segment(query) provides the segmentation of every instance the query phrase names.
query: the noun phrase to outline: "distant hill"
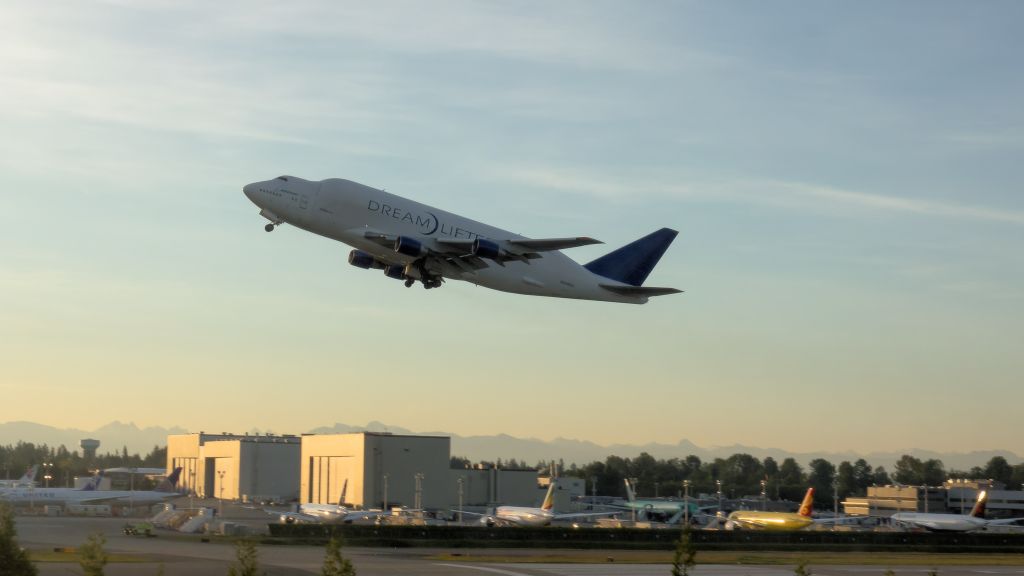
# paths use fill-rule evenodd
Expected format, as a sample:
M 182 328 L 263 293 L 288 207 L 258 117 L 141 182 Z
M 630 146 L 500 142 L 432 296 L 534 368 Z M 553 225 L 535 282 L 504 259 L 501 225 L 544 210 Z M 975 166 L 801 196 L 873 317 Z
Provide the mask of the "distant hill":
M 140 428 L 133 423 L 124 423 L 115 421 L 91 431 L 76 429 L 62 429 L 32 422 L 16 421 L 14 422 L 0 423 L 0 445 L 15 444 L 19 441 L 31 442 L 38 445 L 45 444 L 53 447 L 64 446 L 70 451 L 80 450 L 79 444 L 82 439 L 91 438 L 101 441 L 99 453 L 120 452 L 125 448 L 132 454 L 146 455 L 152 451 L 155 446 L 166 446 L 168 434 L 186 434 L 187 430 L 176 427 L 170 428 L 154 427 Z
M 548 441 L 532 438 L 519 438 L 504 434 L 477 436 L 461 436 L 441 431 L 415 432 L 405 428 L 372 421 L 361 427 L 342 423 L 310 429 L 308 433 L 323 434 L 368 431 L 401 434 L 442 435 L 452 437 L 452 454 L 475 461 L 516 460 L 531 466 L 541 460 L 562 460 L 567 465 L 574 463 L 580 465 L 603 460 L 610 455 L 632 458 L 644 452 L 660 459 L 677 458 L 695 455 L 705 461 L 738 453 L 748 453 L 759 459 L 770 456 L 780 462 L 790 456 L 805 466 L 814 458 L 824 458 L 835 464 L 845 460 L 865 459 L 873 466 L 884 466 L 891 472 L 900 455 L 909 454 L 921 459 L 940 459 L 947 469 L 967 470 L 974 466 L 982 466 L 994 456 L 1004 456 L 1012 465 L 1024 461 L 1019 455 L 1006 450 L 985 450 L 943 453 L 935 451 L 910 448 L 864 454 L 852 452 L 793 452 L 782 449 L 736 445 L 702 448 L 685 439 L 675 444 L 651 443 L 640 445 L 622 444 L 602 445 L 582 440 L 558 438 Z M 94 430 L 65 429 L 29 422 L 0 423 L 0 444 L 14 444 L 20 440 L 77 450 L 81 439 L 94 438 L 101 441 L 100 453 L 120 451 L 126 446 L 130 453 L 148 454 L 155 446 L 166 446 L 166 435 L 188 433 L 184 428 L 139 427 L 134 424 L 116 421 Z M 296 433 L 301 431 L 282 430 L 278 433 Z
M 1012 465 L 1024 461 L 1019 455 L 1006 450 L 984 450 L 946 453 L 912 448 L 862 454 L 849 451 L 839 452 L 793 452 L 782 449 L 736 445 L 702 448 L 685 439 L 675 444 L 649 443 L 641 445 L 621 444 L 603 445 L 581 440 L 558 438 L 548 441 L 532 438 L 519 438 L 504 434 L 480 436 L 461 436 L 444 432 L 413 432 L 407 429 L 372 421 L 364 426 L 355 426 L 339 423 L 329 427 L 320 427 L 308 431 L 317 434 L 341 433 L 361 431 L 390 432 L 396 434 L 419 434 L 452 436 L 452 455 L 465 457 L 473 461 L 489 461 L 514 459 L 532 465 L 541 460 L 563 460 L 566 465 L 573 463 L 580 465 L 603 460 L 610 455 L 633 458 L 644 452 L 658 459 L 683 458 L 689 455 L 696 455 L 704 461 L 720 457 L 725 458 L 737 453 L 746 453 L 761 459 L 770 456 L 780 462 L 790 456 L 805 466 L 813 459 L 823 458 L 835 464 L 845 460 L 853 461 L 862 457 L 873 466 L 883 465 L 891 473 L 897 460 L 906 453 L 921 459 L 940 459 L 947 469 L 967 470 L 975 466 L 982 466 L 995 456 L 1004 456 Z

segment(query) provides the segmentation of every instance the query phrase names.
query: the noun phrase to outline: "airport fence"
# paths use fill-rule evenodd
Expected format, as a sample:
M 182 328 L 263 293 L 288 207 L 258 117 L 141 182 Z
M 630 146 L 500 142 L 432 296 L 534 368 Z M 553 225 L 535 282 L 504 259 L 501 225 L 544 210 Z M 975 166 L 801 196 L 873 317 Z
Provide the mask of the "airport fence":
M 348 545 L 361 546 L 474 548 L 518 548 L 646 549 L 672 550 L 681 534 L 678 530 L 661 530 L 618 528 L 575 528 L 547 527 L 541 528 L 445 526 L 378 526 L 331 524 L 270 524 L 271 537 L 287 542 L 316 543 L 325 542 L 336 534 L 342 536 Z M 972 552 L 1024 553 L 1024 534 L 860 532 L 805 531 L 783 532 L 728 531 L 696 531 L 691 536 L 699 550 L 840 551 Z

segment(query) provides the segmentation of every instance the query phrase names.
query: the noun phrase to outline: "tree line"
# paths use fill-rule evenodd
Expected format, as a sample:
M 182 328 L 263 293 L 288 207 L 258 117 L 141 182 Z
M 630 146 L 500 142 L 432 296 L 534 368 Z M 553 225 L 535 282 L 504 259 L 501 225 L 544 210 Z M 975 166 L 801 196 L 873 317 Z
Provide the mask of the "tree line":
M 793 458 L 785 458 L 781 463 L 771 457 L 760 459 L 748 454 L 738 453 L 728 457 L 704 461 L 694 454 L 683 458 L 657 459 L 645 452 L 634 458 L 613 456 L 581 466 L 572 463 L 566 467 L 563 462 L 540 461 L 533 467 L 543 475 L 553 467 L 561 470 L 561 475 L 585 479 L 589 495 L 596 489 L 598 495 L 625 496 L 624 479 L 635 479 L 637 495 L 641 497 L 676 496 L 683 492 L 683 481 L 689 481 L 690 496 L 716 493 L 720 480 L 722 493 L 726 498 L 759 497 L 763 487 L 768 498 L 799 501 L 808 487 L 814 487 L 819 506 L 832 501 L 836 494 L 841 499 L 851 496 L 865 496 L 868 486 L 893 484 L 938 486 L 949 478 L 992 479 L 1004 483 L 1009 490 L 1020 490 L 1024 481 L 1024 462 L 1012 466 L 1003 456 L 995 456 L 984 465 L 965 470 L 949 469 L 938 459 L 921 460 L 910 455 L 901 456 L 891 473 L 882 466 L 873 467 L 864 459 L 840 462 L 838 466 L 823 458 L 813 459 L 805 469 Z M 527 467 L 514 460 L 504 463 L 498 461 L 477 463 L 483 467 L 516 468 Z M 452 467 L 469 468 L 473 464 L 466 458 L 452 457 Z
M 88 476 L 98 469 L 121 467 L 144 467 L 161 468 L 166 466 L 167 451 L 165 447 L 155 446 L 149 454 L 142 456 L 135 454 L 129 455 L 127 448 L 123 447 L 121 453 L 111 452 L 86 459 L 76 450 L 70 451 L 63 445 L 56 447 L 28 442 L 19 442 L 13 445 L 0 445 L 0 473 L 3 479 L 19 479 L 31 465 L 41 465 L 35 480 L 40 485 L 44 484 L 44 474 L 48 473 L 52 476 L 49 486 L 70 486 L 74 477 Z

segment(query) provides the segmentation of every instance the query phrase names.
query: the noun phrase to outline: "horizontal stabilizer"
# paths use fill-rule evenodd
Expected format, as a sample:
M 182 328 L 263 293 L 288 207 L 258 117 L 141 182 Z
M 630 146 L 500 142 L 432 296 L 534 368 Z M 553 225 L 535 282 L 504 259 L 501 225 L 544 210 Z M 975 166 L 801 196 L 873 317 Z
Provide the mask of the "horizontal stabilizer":
M 620 295 L 627 296 L 637 296 L 635 297 L 645 296 L 649 297 L 673 294 L 684 292 L 678 289 L 665 287 L 652 287 L 630 286 L 599 284 L 600 287 Z

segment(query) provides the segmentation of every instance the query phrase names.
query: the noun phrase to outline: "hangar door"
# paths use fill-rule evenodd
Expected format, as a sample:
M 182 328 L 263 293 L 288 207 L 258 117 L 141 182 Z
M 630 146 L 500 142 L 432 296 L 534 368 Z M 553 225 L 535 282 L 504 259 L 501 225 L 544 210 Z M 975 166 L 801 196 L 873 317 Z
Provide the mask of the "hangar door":
M 361 477 L 356 465 L 356 459 L 350 456 L 311 456 L 308 463 L 309 469 L 308 501 L 313 503 L 326 504 L 362 503 L 362 494 L 356 495 L 354 490 L 361 489 Z M 347 480 L 348 485 L 347 492 L 342 503 L 342 492 Z

